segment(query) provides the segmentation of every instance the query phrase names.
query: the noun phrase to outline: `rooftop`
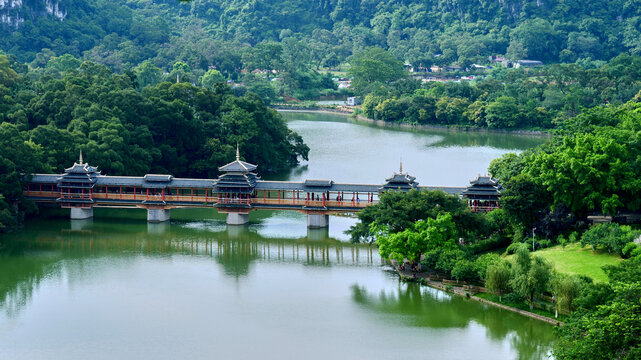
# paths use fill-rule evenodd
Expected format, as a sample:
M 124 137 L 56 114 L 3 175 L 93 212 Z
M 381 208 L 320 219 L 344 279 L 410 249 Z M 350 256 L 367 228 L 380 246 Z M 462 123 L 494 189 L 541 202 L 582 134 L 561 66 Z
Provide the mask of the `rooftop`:
M 236 155 L 236 160 L 227 164 L 223 166 L 219 167 L 219 171 L 224 172 L 251 172 L 257 170 L 257 165 L 251 164 L 240 160 L 239 148 L 237 144 Z

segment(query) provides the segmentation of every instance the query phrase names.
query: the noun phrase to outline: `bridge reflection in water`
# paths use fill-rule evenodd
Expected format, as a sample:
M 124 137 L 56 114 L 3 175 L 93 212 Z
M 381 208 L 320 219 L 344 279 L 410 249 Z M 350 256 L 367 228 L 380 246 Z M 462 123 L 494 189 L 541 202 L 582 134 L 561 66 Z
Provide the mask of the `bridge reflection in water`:
M 18 312 L 25 306 L 40 283 L 48 278 L 60 278 L 64 276 L 63 265 L 71 261 L 82 264 L 88 259 L 99 260 L 105 258 L 134 258 L 138 257 L 167 258 L 187 256 L 203 260 L 210 259 L 220 265 L 225 275 L 236 279 L 249 276 L 252 264 L 260 263 L 277 263 L 319 267 L 359 267 L 380 266 L 382 262 L 375 247 L 369 245 L 345 243 L 328 237 L 328 229 L 309 229 L 308 236 L 296 239 L 266 238 L 247 227 L 226 227 L 222 220 L 211 221 L 212 227 L 221 231 L 210 231 L 191 228 L 188 222 L 176 221 L 143 225 L 138 222 L 125 219 L 109 218 L 95 222 L 91 219 L 61 222 L 54 217 L 44 217 L 31 224 L 21 231 L 7 235 L 0 251 L 0 308 L 10 315 Z

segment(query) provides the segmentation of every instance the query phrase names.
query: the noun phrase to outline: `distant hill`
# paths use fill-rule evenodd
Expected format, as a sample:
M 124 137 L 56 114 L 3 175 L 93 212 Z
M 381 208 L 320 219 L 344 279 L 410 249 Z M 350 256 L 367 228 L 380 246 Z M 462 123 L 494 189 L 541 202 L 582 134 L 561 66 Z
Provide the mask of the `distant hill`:
M 573 62 L 578 59 L 607 60 L 623 52 L 641 54 L 641 2 L 630 0 L 309 0 L 195 0 L 186 3 L 172 0 L 0 0 L 0 50 L 12 53 L 24 61 L 46 61 L 52 54 L 59 55 L 66 53 L 99 61 L 119 70 L 130 68 L 147 59 L 153 59 L 158 66 L 166 66 L 181 57 L 192 66 L 206 68 L 214 63 L 222 66 L 223 48 L 237 49 L 256 45 L 261 42 L 294 38 L 310 47 L 311 62 L 319 66 L 335 66 L 343 62 L 352 54 L 370 46 L 379 46 L 387 49 L 399 59 L 418 65 L 458 63 L 464 65 L 486 61 L 487 56 L 501 54 L 516 59 L 532 59 L 547 62 Z M 242 67 L 240 56 L 231 59 L 230 68 Z M 192 46 L 185 50 L 185 41 L 190 41 Z

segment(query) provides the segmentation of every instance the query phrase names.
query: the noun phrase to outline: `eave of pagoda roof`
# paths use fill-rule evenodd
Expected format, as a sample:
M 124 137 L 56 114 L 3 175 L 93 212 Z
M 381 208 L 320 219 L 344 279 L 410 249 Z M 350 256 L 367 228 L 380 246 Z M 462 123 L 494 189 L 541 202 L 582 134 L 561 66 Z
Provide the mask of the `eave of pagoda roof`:
M 415 183 L 415 177 L 411 176 L 406 173 L 394 173 L 394 175 L 390 178 L 386 179 L 387 184 L 388 183 L 407 183 L 405 184 Z
M 481 186 L 485 185 L 494 186 L 498 186 L 500 182 L 496 179 L 490 176 L 480 176 L 480 175 L 469 183 L 472 185 L 481 185 Z
M 97 167 L 90 166 L 86 163 L 83 164 L 79 163 L 75 163 L 72 167 L 65 169 L 65 173 L 70 174 L 84 174 L 97 173 L 98 171 Z
M 232 162 L 218 168 L 220 172 L 235 172 L 242 173 L 251 172 L 257 169 L 257 166 L 240 160 L 236 160 Z

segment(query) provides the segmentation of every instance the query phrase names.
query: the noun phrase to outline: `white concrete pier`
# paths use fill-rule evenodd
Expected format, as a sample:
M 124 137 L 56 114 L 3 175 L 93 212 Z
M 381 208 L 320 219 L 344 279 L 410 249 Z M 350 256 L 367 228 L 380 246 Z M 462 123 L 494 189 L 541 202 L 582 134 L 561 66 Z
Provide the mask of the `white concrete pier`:
M 170 219 L 170 210 L 160 209 L 147 209 L 147 221 L 150 222 L 162 222 L 169 221 Z
M 71 210 L 70 215 L 70 219 L 75 220 L 79 220 L 88 219 L 93 217 L 93 208 L 76 208 L 72 207 Z
M 307 224 L 308 228 L 324 228 L 329 226 L 329 215 L 323 214 L 308 214 L 307 217 Z
M 226 223 L 229 225 L 244 225 L 248 223 L 249 221 L 249 214 L 237 213 L 228 213 L 227 216 Z

